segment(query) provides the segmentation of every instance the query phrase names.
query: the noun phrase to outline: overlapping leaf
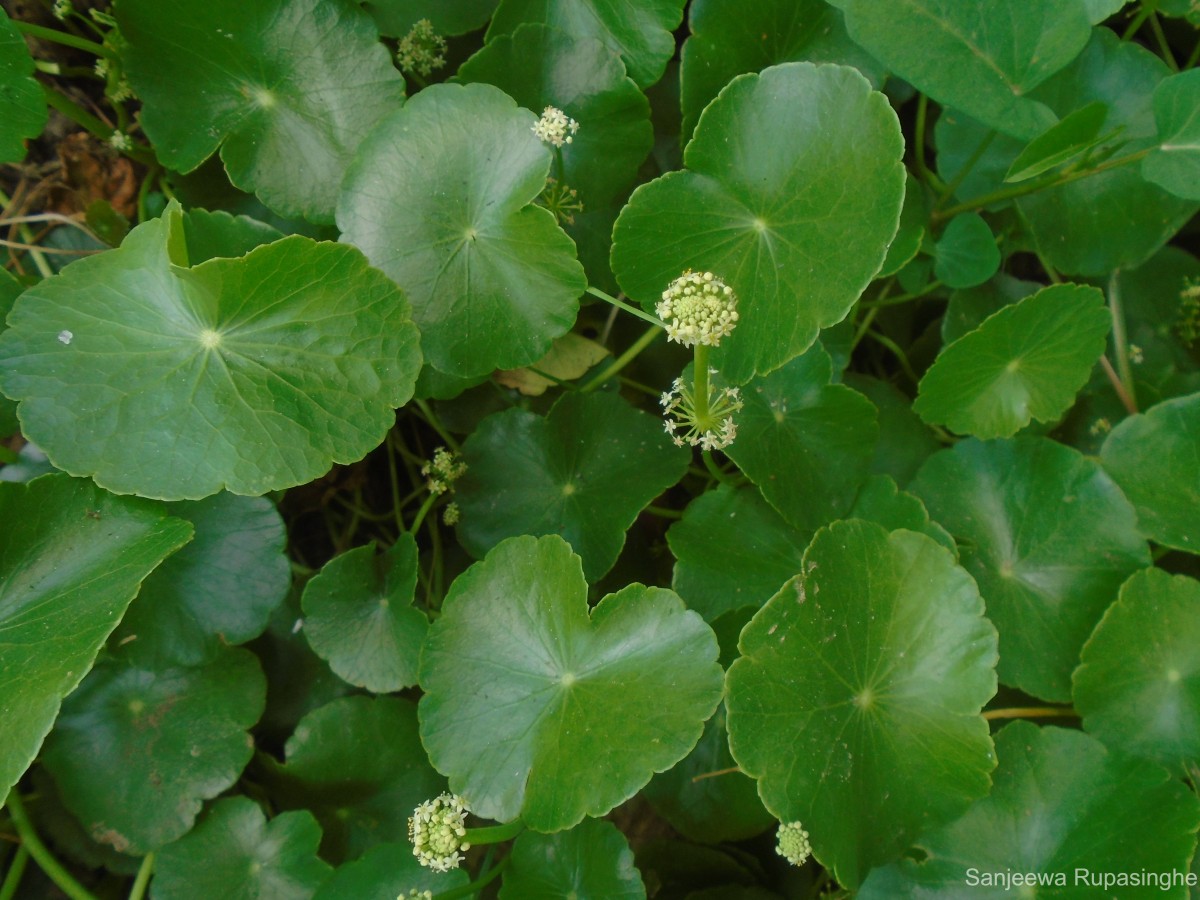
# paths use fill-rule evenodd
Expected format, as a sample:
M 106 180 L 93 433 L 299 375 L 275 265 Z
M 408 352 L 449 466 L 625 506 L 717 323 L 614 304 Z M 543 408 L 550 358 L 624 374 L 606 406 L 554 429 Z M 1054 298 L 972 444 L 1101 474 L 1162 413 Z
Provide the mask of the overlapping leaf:
M 988 791 L 994 760 L 987 725 L 978 712 L 995 691 L 996 637 L 973 581 L 946 549 L 922 534 L 905 531 L 888 532 L 873 523 L 850 519 L 819 531 L 806 553 L 803 572 L 785 586 L 745 627 L 738 644 L 742 657 L 731 666 L 727 677 L 730 747 L 742 770 L 758 780 L 763 803 L 782 822 L 800 821 L 809 832 L 816 857 L 845 886 L 854 889 L 872 867 L 895 859 L 915 837 L 955 816 Z
M 932 517 L 960 541 L 962 563 L 975 578 L 1000 633 L 1000 680 L 1046 700 L 1065 701 L 1070 698 L 1070 676 L 1077 663 L 1081 647 L 1129 574 L 1150 563 L 1148 550 L 1137 530 L 1133 508 L 1096 462 L 1063 445 L 1041 438 L 1019 438 L 1007 441 L 963 441 L 929 459 L 910 488 L 923 499 Z
M 305 586 L 302 601 L 305 616 L 303 630 L 312 648 L 346 681 L 376 693 L 394 692 L 416 684 L 420 648 L 429 623 L 424 613 L 412 606 L 417 579 L 417 545 L 412 535 L 404 533 L 391 548 L 378 556 L 374 544 L 353 549 L 334 558 Z
M 0 520 L 8 524 L 0 530 L 0 640 L 5 664 L 0 668 L 0 719 L 5 737 L 0 744 L 0 791 L 6 794 L 32 761 L 58 713 L 61 700 L 79 684 L 144 579 L 162 560 L 189 540 L 193 530 L 187 522 L 168 516 L 162 505 L 113 496 L 84 481 L 53 474 L 28 485 L 0 484 Z
M 435 85 L 419 93 L 404 109 L 383 121 L 364 142 L 344 182 L 336 216 L 344 237 L 405 290 L 422 333 L 422 347 L 429 363 L 446 374 L 468 377 L 531 364 L 548 352 L 553 340 L 571 329 L 586 282 L 572 243 L 547 210 L 531 204 L 544 188 L 552 156 L 530 131 L 537 118 L 490 84 Z
M 170 168 L 190 172 L 218 149 L 232 182 L 283 215 L 332 223 L 338 187 L 358 143 L 376 122 L 403 103 L 404 83 L 379 41 L 375 24 L 356 4 L 339 0 L 289 0 L 266 4 L 233 0 L 180 0 L 165 5 L 155 0 L 123 0 L 115 9 L 126 47 L 123 57 L 131 82 L 143 104 L 139 118 L 161 161 Z
M 900 159 L 903 147 L 896 119 L 887 102 L 857 71 L 843 66 L 790 63 L 736 78 L 705 111 L 684 154 L 685 171 L 671 173 L 637 189 L 615 223 L 612 269 L 626 294 L 650 309 L 670 282 L 687 269 L 712 271 L 733 287 L 739 299 L 739 326 L 714 354 L 718 368 L 731 381 L 742 385 L 756 373 L 768 373 L 809 348 L 821 328 L 839 323 L 882 264 L 898 224 L 905 178 Z
M 46 104 L 41 86 L 33 77 L 34 65 L 24 40 L 4 9 L 0 9 L 0 162 L 20 162 L 25 156 L 24 138 L 34 138 L 41 133 L 47 118 Z
M 190 900 L 199 896 L 235 900 L 309 900 L 330 874 L 330 867 L 315 855 L 322 831 L 310 813 L 303 811 L 282 813 L 268 821 L 260 808 L 247 797 L 239 796 L 219 800 L 193 832 L 162 850 L 157 859 L 153 891 L 154 900 Z
M 64 801 L 98 842 L 108 844 L 120 851 L 139 855 L 171 843 L 191 829 L 204 799 L 215 797 L 233 784 L 252 755 L 253 743 L 247 732 L 262 714 L 266 685 L 256 657 L 244 650 L 232 647 L 201 666 L 142 666 L 119 657 L 102 660 L 67 700 L 44 749 L 41 759 L 56 781 Z
M 1142 171 L 1147 179 L 1165 188 L 1175 195 L 1191 200 L 1200 200 L 1200 70 L 1193 69 L 1164 79 L 1155 89 L 1153 99 L 1155 117 L 1160 145 L 1151 152 L 1142 163 Z
M 1146 569 L 1131 576 L 1083 649 L 1081 666 L 1073 673 L 1075 706 L 1083 717 L 1084 728 L 1118 751 L 1156 762 L 1177 771 L 1187 772 L 1200 761 L 1200 583 L 1182 575 L 1172 576 L 1159 569 Z
M 1161 544 L 1194 553 L 1200 552 L 1200 393 L 1156 404 L 1144 414 L 1132 416 L 1119 424 L 1108 436 L 1101 451 L 1103 465 L 1137 509 L 1140 528 L 1147 537 Z
M 1133 885 L 1128 879 L 1132 873 L 1165 873 L 1168 877 L 1185 872 L 1200 819 L 1200 805 L 1187 788 L 1159 767 L 1105 751 L 1099 742 L 1079 732 L 1016 721 L 996 735 L 997 767 L 992 794 L 976 803 L 960 819 L 919 839 L 914 856 L 873 873 L 858 896 L 867 900 L 957 900 L 969 892 L 985 896 L 1011 896 L 1001 880 L 985 886 L 979 877 L 1018 873 L 1044 873 L 1046 886 L 1021 885 L 1017 890 L 1035 890 L 1038 896 L 1164 896 L 1158 884 Z M 1075 881 L 1081 871 L 1094 878 L 1126 876 L 1122 885 Z
M 19 401 L 24 431 L 63 471 L 90 476 L 109 489 L 165 499 L 197 499 L 226 488 L 234 493 L 257 494 L 313 480 L 336 462 L 355 462 L 379 443 L 394 420 L 393 409 L 410 398 L 421 359 L 405 296 L 351 247 L 293 236 L 256 249 L 238 259 L 216 258 L 189 268 L 179 207 L 172 205 L 162 219 L 149 221 L 131 232 L 119 250 L 84 259 L 22 294 L 9 317 L 10 329 L 0 334 L 0 390 Z
M 429 20 L 436 33 L 443 35 L 457 35 L 478 29 L 488 21 L 499 0 L 364 0 L 363 5 L 376 21 L 381 33 L 394 37 L 404 37 L 421 18 Z
M 935 246 L 934 261 L 934 276 L 948 287 L 957 289 L 971 287 L 985 282 L 995 274 L 1000 264 L 1000 253 L 988 224 L 977 213 L 964 213 L 953 218 L 948 224 Z
M 408 900 L 411 891 L 428 891 L 435 893 L 464 887 L 471 878 L 464 868 L 445 872 L 436 872 L 420 864 L 413 855 L 411 842 L 378 844 L 356 860 L 342 865 L 321 886 L 312 900 Z
M 521 834 L 513 844 L 510 868 L 505 871 L 499 895 L 500 900 L 555 900 L 569 896 L 604 898 L 608 900 L 646 900 L 646 891 L 625 836 L 609 821 L 586 819 L 569 831 L 548 835 L 527 831 Z
M 955 431 L 987 439 L 1012 436 L 1031 421 L 1053 422 L 1069 408 L 1103 350 L 1111 320 L 1101 292 L 1092 287 L 1063 284 L 1051 286 L 996 312 L 975 329 L 944 348 L 921 381 L 914 409 L 927 422 L 945 425 Z
M 501 0 L 486 36 L 489 43 L 501 35 L 513 33 L 522 23 L 541 23 L 555 27 L 569 34 L 596 39 L 621 56 L 630 75 L 641 89 L 658 82 L 676 47 L 672 33 L 682 21 L 684 0 L 641 0 L 636 4 L 615 5 L 605 0 Z
M 643 787 L 654 772 L 667 769 L 691 751 L 722 694 L 717 642 L 711 630 L 670 591 L 634 584 L 604 598 L 589 612 L 581 561 L 560 537 L 510 538 L 456 579 L 427 638 L 421 661 L 421 739 L 434 766 L 449 777 L 451 789 L 465 797 L 478 815 L 505 821 L 520 817 L 536 831 L 553 832 L 573 827 L 586 816 L 601 816 Z
M 463 446 L 467 472 L 456 488 L 461 513 L 459 536 L 464 548 L 479 557 L 510 536 L 557 534 L 565 538 L 582 558 L 588 578 L 597 579 L 613 566 L 625 542 L 625 532 L 649 501 L 681 478 L 687 466 L 687 454 L 670 443 L 657 419 L 632 408 L 616 394 L 564 394 L 544 418 L 516 408 L 486 418 Z
M 1004 0 L 963 3 L 958 0 L 829 0 L 845 12 L 849 35 L 892 70 L 937 101 L 962 111 L 1000 131 L 1028 140 L 1055 122 L 1055 112 L 1025 95 L 1076 58 L 1088 40 L 1091 26 L 1081 3 L 1058 0 L 1025 0 L 1018 11 Z

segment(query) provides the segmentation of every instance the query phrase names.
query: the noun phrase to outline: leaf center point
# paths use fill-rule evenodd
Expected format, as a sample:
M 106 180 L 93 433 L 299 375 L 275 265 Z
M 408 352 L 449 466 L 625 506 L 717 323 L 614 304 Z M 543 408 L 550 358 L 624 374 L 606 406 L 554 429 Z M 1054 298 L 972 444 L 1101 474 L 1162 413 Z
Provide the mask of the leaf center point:
M 576 676 L 570 672 L 565 672 L 560 677 L 560 683 L 563 687 L 568 688 L 572 686 L 577 680 Z
M 199 338 L 200 342 L 206 349 L 213 350 L 217 349 L 221 345 L 222 335 L 213 329 L 203 329 L 200 333 Z

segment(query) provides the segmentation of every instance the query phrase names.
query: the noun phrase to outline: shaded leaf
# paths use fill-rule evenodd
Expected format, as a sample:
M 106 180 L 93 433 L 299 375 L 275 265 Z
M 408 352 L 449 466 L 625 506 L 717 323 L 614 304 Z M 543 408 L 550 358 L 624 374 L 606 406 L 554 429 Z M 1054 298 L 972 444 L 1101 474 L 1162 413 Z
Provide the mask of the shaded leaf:
M 47 106 L 41 86 L 33 77 L 35 67 L 24 38 L 12 23 L 6 10 L 0 8 L 0 163 L 20 163 L 25 157 L 24 139 L 37 137 L 47 122 Z
M 925 503 L 931 516 L 959 540 L 962 563 L 975 579 L 987 603 L 988 615 L 1000 631 L 999 679 L 1041 699 L 1066 702 L 1070 696 L 1070 675 L 1077 663 L 1080 649 L 1128 574 L 1149 564 L 1149 551 L 1137 531 L 1132 506 L 1096 462 L 1065 446 L 1040 437 L 983 443 L 969 439 L 931 457 L 910 487 Z
M 0 670 L 0 712 L 4 737 L 0 744 L 0 792 L 6 794 L 32 762 L 57 715 L 62 698 L 76 688 L 91 667 L 97 653 L 149 573 L 192 536 L 191 524 L 166 515 L 164 507 L 135 498 L 115 497 L 85 481 L 52 474 L 28 485 L 0 484 L 0 520 L 9 525 L 0 529 L 0 641 L 5 661 Z
M 1021 182 L 1039 175 L 1067 162 L 1098 143 L 1101 139 L 1100 130 L 1108 114 L 1108 106 L 1102 102 L 1096 101 L 1085 105 L 1067 115 L 1060 121 L 1032 140 L 1011 164 L 1004 180 L 1008 182 Z
M 461 869 L 444 872 L 436 872 L 419 864 L 412 852 L 412 844 L 406 840 L 402 842 L 380 844 L 373 847 L 356 860 L 341 865 L 322 885 L 314 896 L 314 900 L 407 900 L 411 890 L 436 892 L 464 887 L 470 879 L 468 873 Z
M 570 828 L 589 816 L 602 815 L 640 790 L 655 772 L 668 769 L 691 751 L 722 694 L 717 642 L 711 630 L 670 591 L 633 584 L 604 598 L 589 612 L 581 561 L 560 537 L 509 538 L 455 580 L 427 639 L 421 660 L 421 739 L 435 767 L 449 776 L 451 787 L 481 816 L 506 821 L 520 816 L 534 831 L 553 832 Z
M 494 377 L 497 384 L 515 389 L 526 396 L 540 396 L 557 382 L 550 379 L 573 380 L 582 377 L 590 368 L 609 356 L 607 349 L 594 341 L 574 333 L 568 333 L 555 341 L 550 351 L 531 367 L 497 372 Z
M 685 172 L 672 172 L 637 189 L 615 223 L 612 268 L 624 292 L 649 310 L 669 284 L 687 268 L 714 272 L 734 288 L 739 302 L 739 326 L 714 353 L 714 363 L 732 383 L 743 384 L 756 373 L 768 373 L 812 346 L 820 329 L 840 322 L 882 264 L 897 228 L 903 195 L 902 141 L 895 116 L 887 102 L 857 71 L 843 66 L 790 63 L 736 78 L 705 111 L 684 154 Z
M 949 222 L 934 248 L 934 275 L 940 281 L 950 288 L 966 288 L 980 284 L 992 277 L 999 267 L 1000 255 L 995 238 L 986 222 L 977 213 L 964 213 L 956 216 Z
M 923 535 L 906 531 L 889 532 L 874 524 L 853 519 L 821 529 L 806 552 L 803 571 L 758 612 L 739 638 L 740 657 L 726 676 L 730 749 L 744 772 L 757 779 L 764 804 L 781 822 L 800 821 L 809 832 L 816 857 L 847 888 L 856 888 L 871 868 L 896 858 L 918 835 L 962 812 L 970 802 L 988 793 L 994 760 L 987 725 L 978 712 L 995 691 L 996 636 L 972 579 L 943 547 Z
M 373 17 L 381 33 L 391 37 L 404 37 L 420 19 L 428 19 L 437 33 L 448 36 L 463 34 L 478 29 L 488 21 L 499 0 L 368 0 L 362 4 Z
M 499 900 L 556 900 L 573 895 L 578 898 L 603 898 L 607 900 L 645 900 L 646 891 L 624 835 L 610 822 L 592 819 L 586 819 L 571 830 L 550 835 L 527 831 L 518 836 L 512 847 L 511 866 L 504 872 Z
M 1165 188 L 1177 196 L 1192 200 L 1200 200 L 1200 70 L 1193 69 L 1164 79 L 1155 89 L 1153 97 L 1154 112 L 1160 143 L 1142 162 L 1142 172 L 1147 179 Z

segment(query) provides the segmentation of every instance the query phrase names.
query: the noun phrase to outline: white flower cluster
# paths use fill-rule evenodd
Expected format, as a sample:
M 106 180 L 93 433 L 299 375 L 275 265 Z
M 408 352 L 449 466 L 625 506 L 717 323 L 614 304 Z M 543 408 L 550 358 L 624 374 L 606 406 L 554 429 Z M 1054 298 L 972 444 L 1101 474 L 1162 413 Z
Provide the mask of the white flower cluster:
M 119 130 L 114 130 L 108 141 L 111 147 L 120 152 L 124 152 L 129 151 L 132 147 L 132 142 L 129 135 Z
M 448 793 L 443 793 L 436 798 L 418 805 L 408 823 L 409 840 L 413 843 L 413 852 L 420 864 L 439 872 L 446 872 L 458 867 L 463 858 L 461 851 L 469 850 L 470 844 L 463 840 L 466 834 L 465 821 L 468 810 L 462 798 Z
M 717 346 L 722 338 L 730 334 L 738 321 L 735 293 L 726 283 L 711 272 L 694 272 L 689 270 L 671 283 L 656 306 L 656 313 L 667 325 L 668 338 L 687 346 L 701 345 Z
M 466 464 L 458 460 L 457 455 L 442 447 L 436 450 L 432 459 L 424 464 L 420 470 L 422 475 L 426 477 L 428 490 L 435 496 L 453 490 L 453 483 L 461 477 L 467 470 Z
M 433 71 L 445 65 L 446 40 L 435 32 L 432 23 L 427 19 L 421 19 L 416 22 L 406 36 L 399 41 L 396 53 L 397 63 L 403 71 L 416 74 L 424 78 L 430 76 Z
M 431 890 L 419 890 L 414 888 L 409 890 L 408 894 L 402 894 L 398 895 L 397 900 L 432 900 L 433 895 Z
M 556 147 L 561 147 L 565 144 L 570 144 L 579 128 L 578 122 L 568 116 L 561 110 L 552 106 L 547 106 L 539 120 L 531 129 L 539 139 Z
M 811 854 L 811 846 L 808 832 L 802 827 L 800 822 L 793 822 L 785 824 L 781 823 L 777 832 L 777 853 L 794 866 L 802 866 Z
M 702 423 L 695 407 L 695 399 L 690 386 L 681 378 L 675 378 L 671 390 L 662 394 L 660 401 L 664 411 L 664 428 L 677 446 L 692 445 L 708 451 L 722 449 L 730 445 L 736 437 L 737 429 L 733 416 L 743 405 L 738 387 L 722 388 L 714 394 L 711 379 L 708 383 L 708 414 Z M 716 370 L 709 368 L 709 375 L 716 375 Z

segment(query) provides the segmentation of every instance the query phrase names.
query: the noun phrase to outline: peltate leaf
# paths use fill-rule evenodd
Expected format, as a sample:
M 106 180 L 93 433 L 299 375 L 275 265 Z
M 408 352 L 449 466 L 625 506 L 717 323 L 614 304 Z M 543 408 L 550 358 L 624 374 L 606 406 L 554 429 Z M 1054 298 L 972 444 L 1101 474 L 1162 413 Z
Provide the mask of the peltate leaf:
M 462 447 L 468 470 L 456 487 L 460 512 L 459 537 L 464 547 L 479 558 L 506 537 L 527 534 L 534 535 L 557 534 L 565 538 L 582 558 L 588 579 L 597 579 L 613 566 L 625 542 L 625 533 L 639 513 L 653 498 L 678 481 L 686 470 L 688 454 L 670 444 L 658 419 L 634 409 L 617 395 L 601 393 L 565 393 L 544 418 L 516 408 L 486 418 Z
M 982 217 L 975 213 L 964 213 L 954 217 L 949 223 L 935 245 L 934 260 L 934 276 L 946 286 L 956 289 L 971 287 L 985 282 L 996 273 L 1000 262 L 1000 253 L 991 230 Z
M 322 830 L 308 811 L 285 812 L 268 821 L 259 807 L 247 797 L 237 796 L 220 799 L 193 832 L 162 850 L 157 859 L 152 892 L 153 900 L 191 900 L 198 897 L 223 898 L 230 900 L 309 900 L 330 874 L 330 867 L 315 855 Z
M 1040 437 L 982 443 L 971 438 L 929 458 L 910 488 L 923 499 L 932 517 L 959 540 L 963 564 L 976 580 L 987 604 L 988 614 L 1000 631 L 1000 680 L 1051 702 L 1070 700 L 1070 674 L 1077 664 L 1081 647 L 1129 574 L 1150 563 L 1148 549 L 1137 531 L 1133 508 L 1096 462 L 1063 445 Z
M 519 815 L 531 829 L 548 833 L 570 828 L 589 816 L 601 816 L 642 788 L 654 773 L 668 769 L 692 750 L 722 694 L 717 641 L 708 626 L 671 591 L 634 584 L 604 598 L 589 612 L 582 563 L 562 538 L 551 536 L 509 538 L 455 580 L 421 654 L 421 739 L 434 766 L 449 777 L 451 786 L 478 815 L 508 822 Z
M 56 717 L 62 698 L 77 686 L 90 669 L 96 654 L 149 573 L 192 536 L 190 523 L 168 516 L 163 506 L 133 498 L 115 497 L 87 482 L 53 474 L 26 485 L 0 483 L 0 520 L 8 524 L 0 530 L 0 640 L 4 661 L 0 671 L 0 792 L 6 795 L 32 761 Z
M 404 109 L 384 120 L 364 142 L 343 184 L 336 217 L 344 237 L 403 288 L 411 301 L 427 361 L 444 373 L 465 377 L 531 364 L 546 353 L 554 339 L 571 329 L 586 282 L 572 243 L 547 210 L 531 204 L 544 187 L 552 156 L 531 131 L 537 118 L 494 86 L 474 85 L 434 85 L 420 92 Z
M 546 835 L 531 831 L 524 831 L 513 844 L 510 868 L 505 871 L 499 895 L 500 900 L 556 900 L 573 895 L 577 898 L 604 898 L 608 900 L 646 900 L 646 891 L 625 836 L 609 821 L 586 819 L 569 831 Z
M 267 206 L 284 215 L 332 223 L 338 187 L 359 142 L 372 126 L 404 101 L 404 82 L 380 42 L 374 22 L 355 3 L 344 0 L 287 0 L 266 4 L 233 0 L 179 0 L 166 5 L 155 0 L 123 0 L 114 7 L 125 46 L 123 60 L 136 93 L 143 103 L 139 119 L 165 166 L 184 172 L 194 170 L 218 148 L 232 183 L 258 195 Z
M 424 613 L 412 606 L 417 579 L 417 545 L 411 534 L 403 533 L 389 550 L 377 555 L 374 544 L 349 550 L 333 559 L 305 585 L 302 601 L 305 616 L 303 630 L 312 648 L 345 680 L 375 693 L 393 692 L 416 684 L 419 653 L 429 623 Z
M 1081 3 L 1058 0 L 1024 0 L 1018 14 L 1005 0 L 979 0 L 965 4 L 956 0 L 830 0 L 844 11 L 850 36 L 894 72 L 937 101 L 960 110 L 1002 132 L 1029 140 L 1056 121 L 1053 111 L 1025 95 L 1076 57 L 1088 41 L 1091 26 Z
M 24 39 L 12 23 L 5 9 L 0 9 L 0 162 L 21 162 L 25 156 L 24 138 L 34 138 L 40 134 L 47 121 L 47 106 L 41 86 L 33 77 L 34 64 Z
M 742 385 L 754 375 L 770 372 L 809 348 L 821 329 L 840 322 L 882 264 L 898 225 L 906 175 L 900 161 L 903 146 L 896 118 L 888 103 L 856 70 L 841 66 L 788 63 L 734 79 L 706 109 L 685 152 L 686 171 L 672 172 L 637 189 L 615 223 L 612 268 L 624 292 L 650 310 L 671 281 L 688 269 L 712 271 L 734 288 L 739 302 L 739 325 L 714 353 L 715 364 L 729 381 Z
M 1053 422 L 1070 407 L 1103 350 L 1111 322 L 1101 291 L 1087 286 L 1062 284 L 1050 286 L 991 315 L 977 328 L 943 349 L 922 379 L 913 409 L 928 423 L 945 425 L 956 432 L 985 438 L 1010 437 L 1031 421 Z
M 1114 428 L 1105 441 L 1101 453 L 1102 464 L 1136 507 L 1141 532 L 1158 543 L 1193 553 L 1200 552 L 1200 402 L 1200 393 L 1161 402 L 1142 414 L 1131 416 Z
M 84 259 L 23 293 L 9 317 L 10 328 L 0 334 L 0 390 L 18 401 L 25 435 L 40 446 L 60 470 L 91 477 L 108 489 L 164 499 L 199 499 L 223 489 L 254 495 L 310 481 L 337 463 L 355 462 L 380 442 L 394 420 L 393 409 L 410 398 L 421 359 L 405 296 L 353 248 L 291 236 L 236 259 L 216 258 L 189 268 L 179 206 L 171 205 L 163 218 L 136 227 L 118 250 Z
M 263 712 L 266 684 L 256 657 L 244 650 L 232 647 L 201 666 L 148 668 L 117 657 L 102 660 L 67 700 L 43 751 L 42 761 L 54 778 L 65 803 L 97 841 L 138 856 L 172 842 L 190 830 L 204 800 L 218 795 L 234 783 L 253 753 L 253 742 L 247 732 Z
M 966 895 L 997 898 L 1014 896 L 1009 887 L 1041 897 L 1169 897 L 1160 887 L 1143 882 L 1140 888 L 1129 880 L 1131 873 L 1183 873 L 1194 848 L 1200 805 L 1186 787 L 1157 766 L 1106 752 L 1099 742 L 1079 732 L 1015 721 L 996 735 L 996 754 L 999 760 L 991 795 L 977 802 L 960 819 L 919 839 L 919 853 L 873 873 L 858 896 L 864 900 L 958 900 Z M 1017 886 L 1003 875 L 1043 873 L 1042 879 Z M 1102 882 L 1105 875 L 1126 878 L 1119 886 Z M 1081 870 L 1096 881 L 1076 881 Z
M 501 0 L 485 37 L 488 44 L 501 35 L 513 33 L 522 23 L 540 23 L 556 27 L 567 33 L 596 39 L 621 56 L 630 75 L 640 88 L 646 88 L 658 81 L 675 50 L 675 41 L 672 33 L 682 22 L 684 0 L 640 0 L 635 4 L 614 5 L 606 0 Z
M 946 549 L 923 535 L 902 530 L 890 533 L 872 523 L 851 519 L 820 530 L 806 552 L 803 571 L 760 610 L 741 633 L 738 658 L 727 673 L 727 702 L 731 752 L 743 771 L 757 779 L 763 803 L 782 822 L 800 821 L 809 832 L 815 855 L 845 887 L 856 888 L 871 868 L 896 858 L 919 834 L 958 815 L 989 789 L 994 759 L 987 725 L 978 712 L 995 691 L 996 632 L 983 615 L 983 603 L 972 580 Z
M 1115 750 L 1155 762 L 1184 774 L 1200 763 L 1200 582 L 1181 575 L 1173 576 L 1159 569 L 1145 569 L 1131 576 L 1083 649 L 1082 663 L 1073 676 L 1075 708 L 1081 713 L 1085 729 Z

